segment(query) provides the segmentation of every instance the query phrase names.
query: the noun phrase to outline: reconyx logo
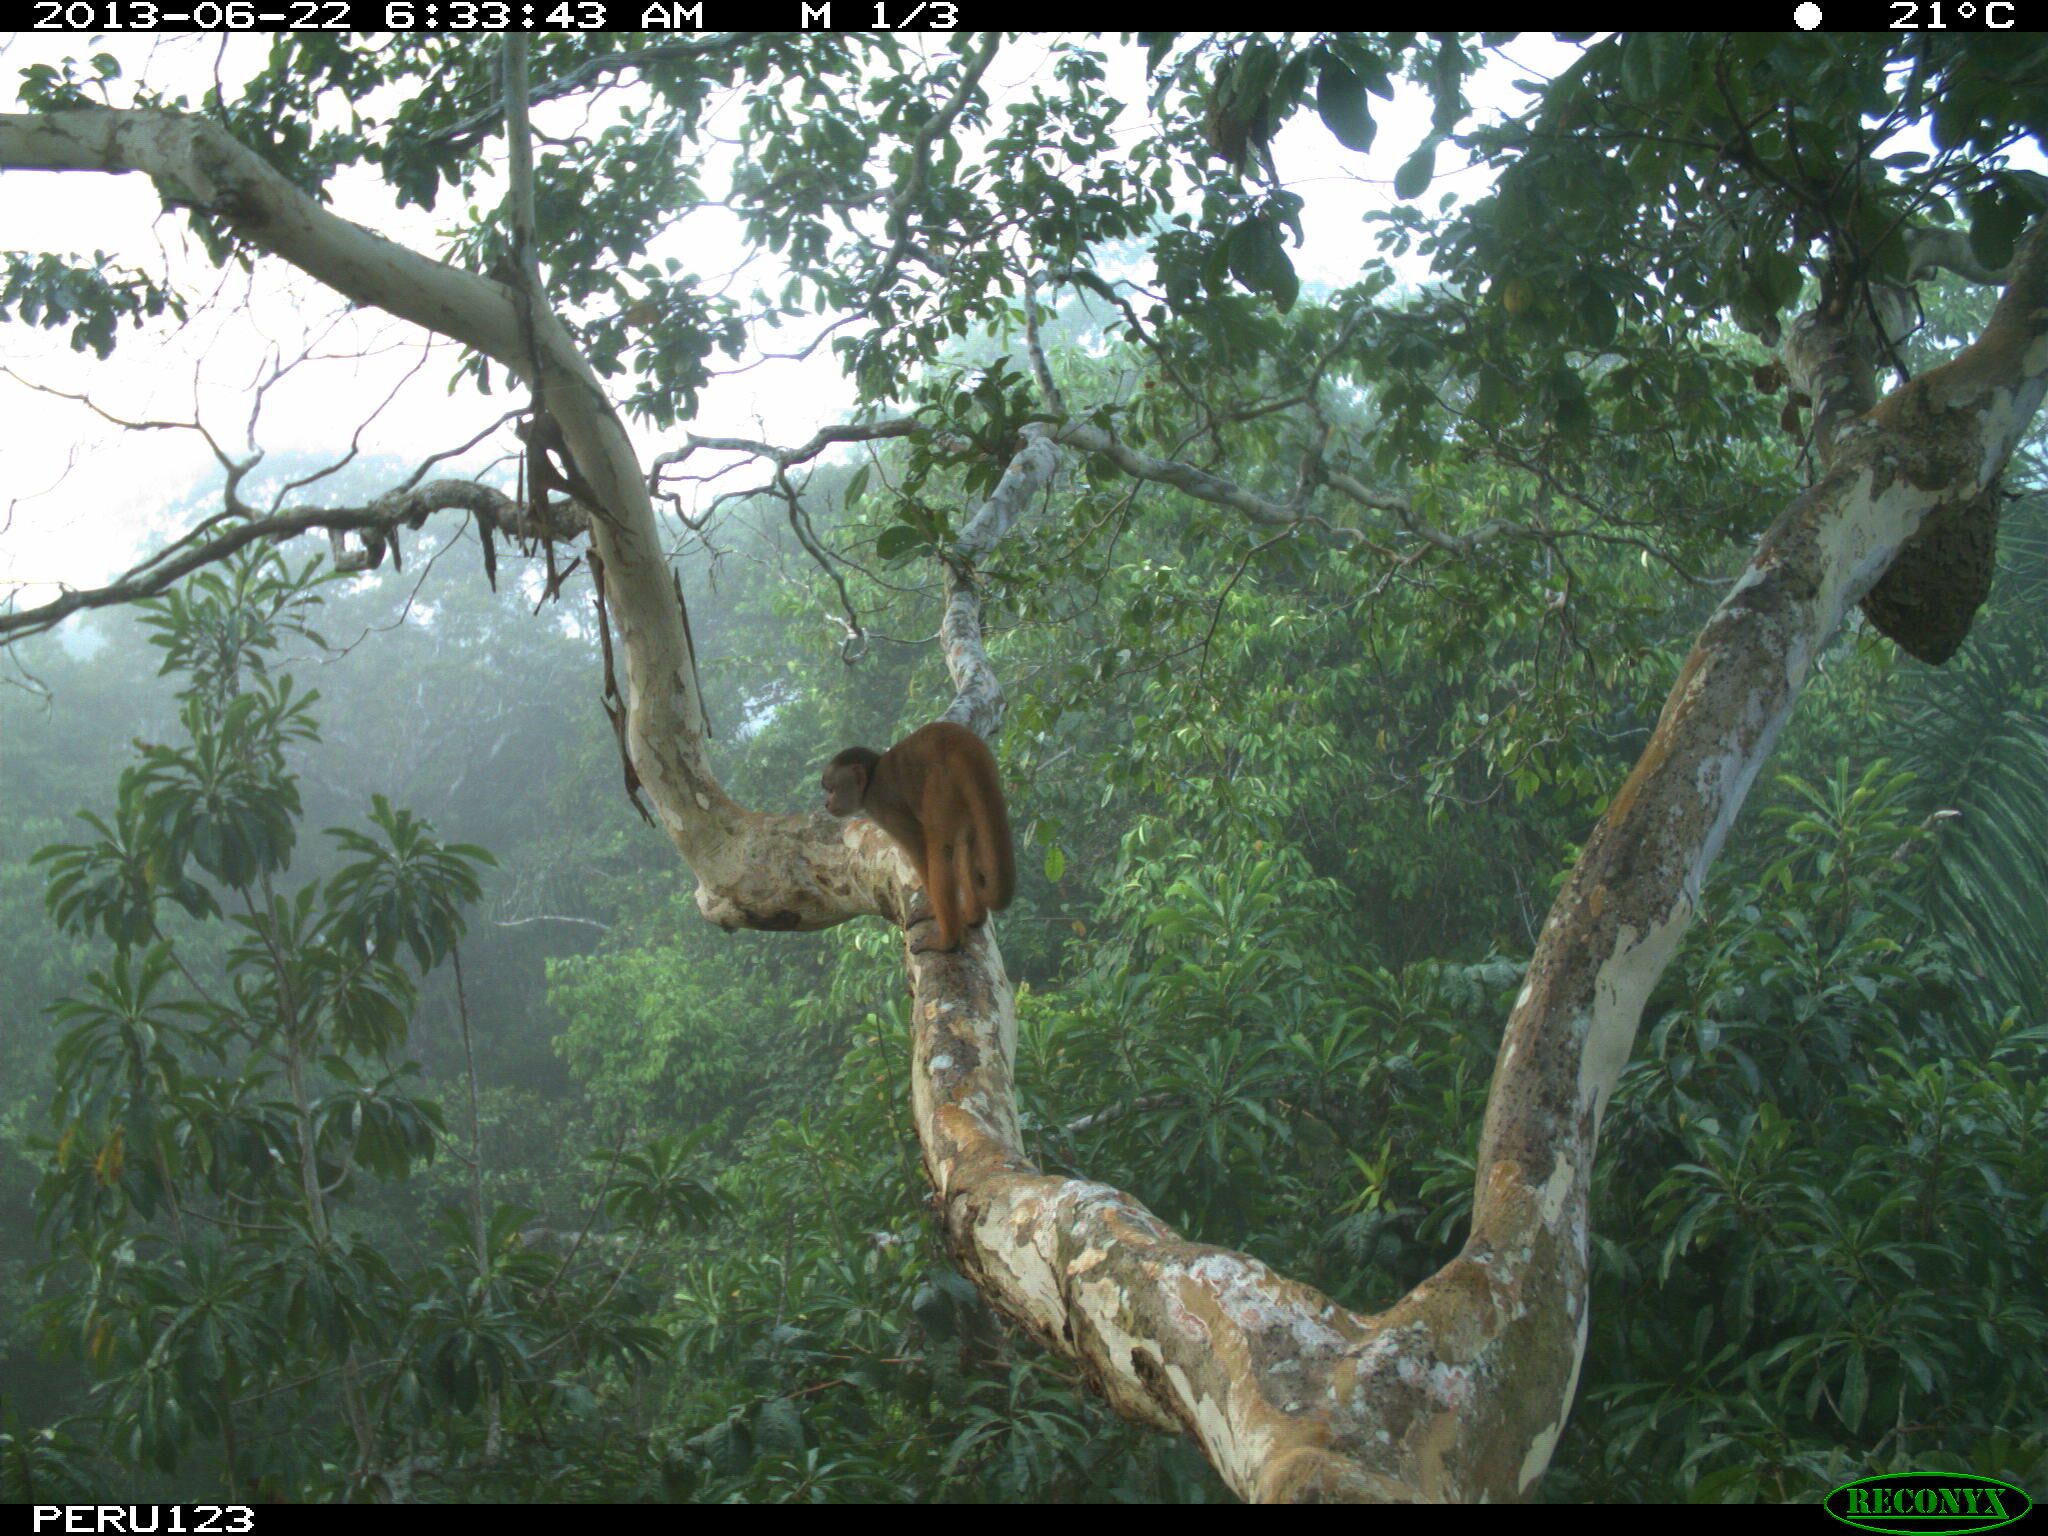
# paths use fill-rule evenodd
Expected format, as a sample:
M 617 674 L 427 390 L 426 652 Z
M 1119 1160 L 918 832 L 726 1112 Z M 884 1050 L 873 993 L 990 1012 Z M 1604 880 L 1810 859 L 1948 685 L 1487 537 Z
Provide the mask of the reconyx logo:
M 1828 1511 L 1844 1523 L 1868 1531 L 1918 1536 L 1922 1533 L 1941 1533 L 1945 1536 L 1992 1530 L 2020 1519 L 2032 1506 L 2027 1494 L 2010 1484 L 1970 1474 L 1926 1472 L 1869 1477 L 1837 1487 L 1824 1501 Z

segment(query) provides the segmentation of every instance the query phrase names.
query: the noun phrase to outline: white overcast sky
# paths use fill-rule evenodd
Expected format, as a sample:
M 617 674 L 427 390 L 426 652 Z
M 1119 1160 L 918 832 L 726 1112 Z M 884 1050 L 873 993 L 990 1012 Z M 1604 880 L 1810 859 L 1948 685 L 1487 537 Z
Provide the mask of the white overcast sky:
M 66 333 L 0 323 L 0 535 L 0 596 L 21 583 L 20 601 L 46 601 L 57 583 L 101 582 L 165 536 L 164 509 L 216 470 L 209 449 L 190 431 L 127 432 L 75 402 L 28 387 L 89 396 L 94 406 L 126 420 L 191 421 L 195 411 L 229 453 L 247 450 L 254 383 L 272 357 L 318 353 L 267 395 L 255 438 L 267 453 L 341 454 L 363 420 L 362 452 L 415 459 L 467 440 L 512 405 L 510 397 L 447 389 L 457 350 L 425 333 L 375 312 L 348 312 L 332 293 L 277 261 L 260 261 L 253 275 L 213 270 L 188 236 L 181 216 L 162 213 L 150 182 L 141 176 L 8 172 L 0 176 L 0 248 L 107 254 L 110 261 L 173 277 L 187 295 L 206 296 L 187 323 L 123 331 L 108 363 L 70 351 Z M 1392 204 L 1391 177 L 1427 131 L 1428 98 L 1403 82 L 1392 105 L 1375 102 L 1379 136 L 1366 157 L 1341 148 L 1310 109 L 1297 115 L 1274 145 L 1282 178 L 1305 198 L 1306 246 L 1293 254 L 1303 278 L 1335 285 L 1353 280 L 1373 246 L 1365 213 Z M 262 64 L 264 38 L 98 36 L 0 33 L 0 76 L 10 102 L 18 71 L 34 63 L 104 51 L 120 59 L 125 77 L 197 98 L 217 72 L 231 86 Z M 827 347 L 805 363 L 767 363 L 710 384 L 693 431 L 794 442 L 843 413 L 852 398 Z M 451 199 L 435 214 L 399 209 L 372 174 L 357 171 L 333 184 L 337 212 L 432 254 L 461 211 Z M 1515 41 L 1470 91 L 1483 110 L 1518 106 L 1512 79 L 1550 76 L 1577 51 L 1535 34 Z M 692 216 L 670 237 L 689 268 L 714 281 L 745 259 L 735 219 L 718 209 Z M 1028 37 L 1002 53 L 987 82 L 999 107 L 1045 74 L 1047 38 Z M 1112 46 L 1111 92 L 1129 104 L 1115 131 L 1125 141 L 1149 132 L 1139 49 Z M 1482 182 L 1447 149 L 1427 198 L 1477 191 Z M 757 261 L 734 291 L 779 290 L 782 278 L 771 264 Z M 763 335 L 771 349 L 790 352 L 810 334 L 790 329 Z M 711 131 L 736 132 L 739 107 L 729 102 Z M 653 433 L 638 432 L 643 455 L 671 445 Z

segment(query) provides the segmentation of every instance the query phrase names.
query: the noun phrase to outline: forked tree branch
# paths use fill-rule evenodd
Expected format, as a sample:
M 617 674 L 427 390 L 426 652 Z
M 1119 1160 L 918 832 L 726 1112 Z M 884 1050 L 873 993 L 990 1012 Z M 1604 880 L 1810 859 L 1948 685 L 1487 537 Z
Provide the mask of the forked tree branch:
M 1239 1254 L 1186 1241 L 1122 1191 L 1038 1172 L 1023 1150 L 1012 1081 L 1016 1026 L 1010 988 L 985 940 L 967 956 L 915 955 L 913 1101 L 951 1252 L 997 1306 L 1051 1350 L 1076 1359 L 1125 1416 L 1191 1433 L 1228 1484 L 1250 1499 L 1472 1500 L 1526 1497 L 1551 1460 L 1571 1405 L 1587 1340 L 1590 1270 L 1589 1195 L 1598 1128 L 1630 1053 L 1644 1003 L 1690 924 L 1706 873 L 1828 638 L 1925 517 L 1947 500 L 1979 491 L 1998 475 L 2048 390 L 2048 239 L 2037 228 L 1984 335 L 1955 360 L 1883 400 L 1851 431 L 1829 476 L 1786 510 L 1694 646 L 1637 767 L 1615 797 L 1544 924 L 1497 1061 L 1481 1145 L 1471 1234 L 1457 1258 L 1383 1313 L 1357 1314 Z

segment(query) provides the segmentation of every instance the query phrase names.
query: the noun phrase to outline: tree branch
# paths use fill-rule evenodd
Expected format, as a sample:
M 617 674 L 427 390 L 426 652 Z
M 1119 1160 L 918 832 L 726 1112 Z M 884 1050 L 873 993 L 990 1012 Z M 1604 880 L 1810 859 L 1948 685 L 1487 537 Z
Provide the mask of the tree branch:
M 560 519 L 543 528 L 534 526 L 522 506 L 494 488 L 467 480 L 443 480 L 389 493 L 362 507 L 311 508 L 221 524 L 214 521 L 143 561 L 106 586 L 70 590 L 49 603 L 0 615 L 0 642 L 46 631 L 79 611 L 120 605 L 159 595 L 190 574 L 260 540 L 280 541 L 312 531 L 363 533 L 374 538 L 388 538 L 400 526 L 418 528 L 435 512 L 454 509 L 468 512 L 486 526 L 517 538 L 571 538 L 588 526 L 569 502 L 550 503 L 549 514 Z M 337 559 L 337 568 L 350 570 L 351 564 Z M 208 536 L 196 537 L 204 529 L 213 529 Z
M 885 231 L 892 241 L 872 279 L 863 285 L 871 296 L 879 297 L 891 284 L 904 255 L 909 252 L 913 239 L 911 219 L 926 188 L 932 144 L 949 131 L 998 52 L 1002 39 L 1000 32 L 983 33 L 964 55 L 962 73 L 951 96 L 921 125 L 908 143 L 911 161 L 886 211 Z
M 690 61 L 727 52 L 761 35 L 753 32 L 729 32 L 698 36 L 637 49 L 612 51 L 588 58 L 563 74 L 532 89 L 527 100 L 536 103 L 556 99 L 605 76 L 656 63 Z M 495 98 L 490 106 L 439 132 L 426 142 L 465 147 L 480 141 L 504 120 L 501 103 Z
M 2037 234 L 1985 334 L 1955 361 L 1896 392 L 1867 417 L 1832 474 L 1788 508 L 1700 636 L 1637 768 L 1616 796 L 1546 921 L 1500 1052 L 1480 1151 L 1471 1234 L 1458 1257 L 1382 1314 L 1354 1314 L 1246 1256 L 1187 1242 L 1124 1192 L 1040 1173 L 1024 1154 L 1012 1087 L 1015 1013 L 993 944 L 977 937 L 966 956 L 915 955 L 913 1104 L 950 1251 L 992 1301 L 1049 1350 L 1077 1360 L 1124 1416 L 1191 1434 L 1232 1488 L 1253 1499 L 1479 1500 L 1524 1497 L 1549 1464 L 1565 1422 L 1585 1348 L 1590 1283 L 1588 1205 L 1598 1126 L 1629 1056 L 1643 1004 L 1688 927 L 1705 874 L 1826 641 L 1930 510 L 1995 479 L 2048 390 L 2048 240 Z

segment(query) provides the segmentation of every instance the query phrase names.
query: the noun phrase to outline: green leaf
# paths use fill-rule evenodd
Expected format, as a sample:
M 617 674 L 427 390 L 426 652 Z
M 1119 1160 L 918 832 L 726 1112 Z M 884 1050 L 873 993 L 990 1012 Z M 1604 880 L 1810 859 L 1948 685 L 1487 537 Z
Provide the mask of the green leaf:
M 1285 251 L 1281 234 L 1277 226 L 1263 219 L 1254 219 L 1238 225 L 1227 241 L 1229 273 L 1252 291 L 1272 295 L 1283 311 L 1291 307 L 1299 291 L 1299 279 Z
M 1436 141 L 1433 137 L 1425 140 L 1421 147 L 1407 160 L 1397 172 L 1394 182 L 1396 195 L 1405 201 L 1420 195 L 1428 186 L 1433 178 L 1436 147 Z
M 1618 325 L 1618 317 L 1614 303 L 1607 293 L 1597 288 L 1589 288 L 1579 302 L 1579 317 L 1589 339 L 1595 346 L 1604 348 L 1614 340 Z
M 1973 256 L 1988 268 L 2001 269 L 2012 259 L 2019 235 L 2026 221 L 2025 211 L 2018 199 L 1986 193 L 1969 198 L 1970 217 L 1969 240 Z
M 906 558 L 926 542 L 926 536 L 918 529 L 909 525 L 899 523 L 885 530 L 877 540 L 877 556 L 885 561 L 893 561 Z
M 1056 883 L 1062 878 L 1066 867 L 1066 857 L 1060 848 L 1054 846 L 1047 849 L 1044 860 L 1044 868 L 1047 880 Z
M 1624 40 L 1620 76 L 1623 93 L 1631 100 L 1640 103 L 1652 100 L 1656 92 L 1652 61 L 1652 40 L 1654 33 L 1633 32 Z
M 1332 134 L 1347 148 L 1362 152 L 1370 149 L 1376 130 L 1362 82 L 1342 63 L 1333 58 L 1324 62 L 1317 81 L 1317 110 Z
M 1853 1430 L 1859 1427 L 1868 1405 L 1869 1386 L 1864 1354 L 1860 1348 L 1850 1354 L 1843 1383 L 1840 1407 L 1843 1420 Z

